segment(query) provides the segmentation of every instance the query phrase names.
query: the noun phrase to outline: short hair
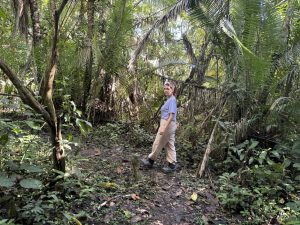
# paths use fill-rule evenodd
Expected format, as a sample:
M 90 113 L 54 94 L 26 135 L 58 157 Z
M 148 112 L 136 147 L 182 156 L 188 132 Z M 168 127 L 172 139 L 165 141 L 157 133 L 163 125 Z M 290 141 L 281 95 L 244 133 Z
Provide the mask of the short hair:
M 163 84 L 169 86 L 170 86 L 174 91 L 176 86 L 175 83 L 171 81 L 167 81 Z

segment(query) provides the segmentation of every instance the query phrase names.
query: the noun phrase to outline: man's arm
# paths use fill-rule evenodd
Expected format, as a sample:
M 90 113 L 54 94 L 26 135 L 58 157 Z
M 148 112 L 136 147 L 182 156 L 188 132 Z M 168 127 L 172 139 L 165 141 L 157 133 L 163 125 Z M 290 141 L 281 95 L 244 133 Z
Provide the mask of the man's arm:
M 169 113 L 168 119 L 166 121 L 165 125 L 159 129 L 161 130 L 159 131 L 160 135 L 163 135 L 166 129 L 172 120 L 174 116 L 174 113 Z

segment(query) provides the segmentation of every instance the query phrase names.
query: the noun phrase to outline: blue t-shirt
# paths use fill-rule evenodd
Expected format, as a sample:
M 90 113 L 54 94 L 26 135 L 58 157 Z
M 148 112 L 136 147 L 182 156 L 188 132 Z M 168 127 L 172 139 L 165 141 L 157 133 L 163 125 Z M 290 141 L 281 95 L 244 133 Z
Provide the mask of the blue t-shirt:
M 174 113 L 174 115 L 172 121 L 176 121 L 177 108 L 177 104 L 175 96 L 170 96 L 172 97 L 169 97 L 162 107 L 161 110 L 161 118 L 167 120 L 169 116 L 170 113 Z

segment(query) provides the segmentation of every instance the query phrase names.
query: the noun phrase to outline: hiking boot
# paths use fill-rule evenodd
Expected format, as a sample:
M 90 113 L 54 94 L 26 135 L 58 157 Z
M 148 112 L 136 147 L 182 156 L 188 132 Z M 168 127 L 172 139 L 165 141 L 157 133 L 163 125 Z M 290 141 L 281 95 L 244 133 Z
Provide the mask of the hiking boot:
M 152 168 L 154 163 L 154 160 L 153 160 L 149 158 L 145 159 L 142 159 L 141 161 L 143 165 L 147 167 Z
M 168 165 L 164 166 L 162 169 L 164 173 L 170 173 L 176 171 L 176 164 L 172 163 L 168 163 Z

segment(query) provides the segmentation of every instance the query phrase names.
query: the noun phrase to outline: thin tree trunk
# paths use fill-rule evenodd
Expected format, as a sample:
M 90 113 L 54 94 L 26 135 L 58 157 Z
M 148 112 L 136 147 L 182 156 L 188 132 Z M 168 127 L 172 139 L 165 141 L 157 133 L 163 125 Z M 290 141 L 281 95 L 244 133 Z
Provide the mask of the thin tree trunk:
M 222 114 L 226 105 L 227 101 L 228 100 L 226 100 L 219 115 L 219 117 L 215 124 L 211 134 L 210 137 L 205 153 L 201 165 L 199 162 L 198 168 L 196 172 L 196 176 L 201 178 L 202 177 L 206 167 L 208 160 L 209 156 L 213 149 L 212 145 L 214 140 L 215 135 L 218 125 L 218 121 Z
M 36 58 L 40 59 L 41 58 L 41 54 L 38 49 L 40 45 L 39 44 L 41 41 L 42 37 L 40 23 L 40 15 L 39 8 L 37 0 L 28 0 L 28 1 L 30 8 L 31 17 L 32 25 L 32 45 L 33 43 L 32 53 L 31 53 L 33 57 L 32 64 L 34 71 L 35 81 L 37 85 L 41 82 L 42 78 L 42 71 L 41 66 L 37 63 L 36 62 Z
M 62 146 L 62 140 L 60 126 L 60 122 L 56 115 L 55 108 L 53 102 L 53 85 L 55 77 L 57 72 L 58 50 L 57 43 L 58 45 L 59 26 L 59 22 L 60 16 L 62 12 L 68 1 L 69 0 L 62 0 L 61 4 L 58 10 L 55 11 L 54 15 L 54 32 L 52 40 L 52 47 L 51 56 L 49 61 L 48 68 L 46 72 L 42 88 L 40 91 L 42 98 L 42 103 L 46 106 L 54 125 L 51 127 L 52 141 L 53 147 L 54 145 L 53 158 L 54 168 L 61 171 L 65 171 L 65 165 L 64 150 Z
M 83 99 L 83 105 L 82 103 L 83 109 L 84 114 L 85 112 L 88 99 L 91 87 L 92 74 L 93 56 L 93 52 L 92 43 L 93 39 L 94 19 L 94 13 L 95 9 L 94 0 L 88 0 L 87 7 L 88 27 L 87 37 L 88 57 L 86 64 L 85 74 L 84 78 L 83 87 L 84 92 Z
M 54 25 L 54 14 L 56 10 L 56 0 L 49 0 L 50 15 L 51 21 Z
M 84 18 L 85 6 L 84 2 L 86 1 L 82 0 L 80 2 L 79 20 L 79 24 L 83 24 Z

